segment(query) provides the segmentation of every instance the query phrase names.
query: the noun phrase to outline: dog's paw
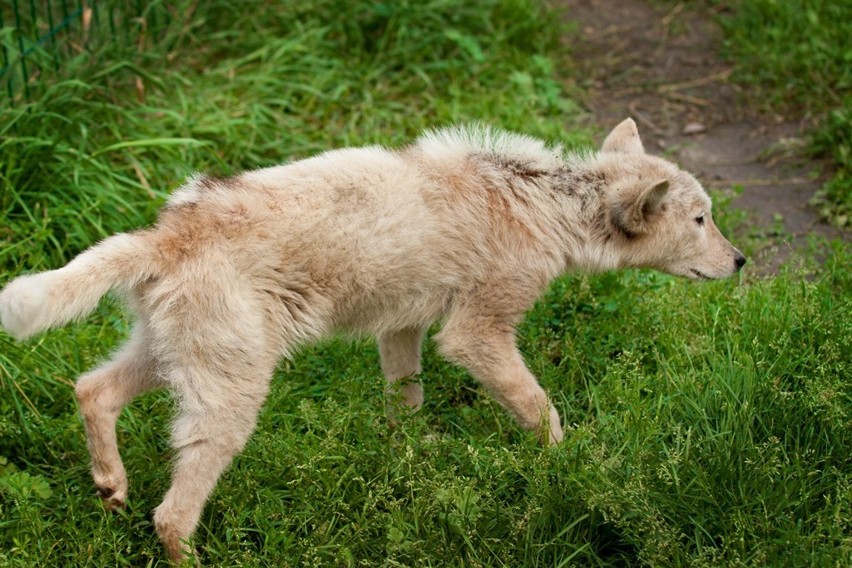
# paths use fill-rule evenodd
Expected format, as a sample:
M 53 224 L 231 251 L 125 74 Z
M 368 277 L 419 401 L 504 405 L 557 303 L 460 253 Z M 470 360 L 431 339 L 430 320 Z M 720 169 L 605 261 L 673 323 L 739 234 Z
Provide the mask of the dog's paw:
M 126 490 L 122 490 L 114 488 L 108 486 L 96 485 L 97 494 L 101 499 L 104 505 L 108 510 L 113 511 L 117 509 L 124 509 L 126 506 Z
M 128 482 L 122 466 L 110 473 L 105 473 L 93 470 L 93 479 L 97 494 L 101 499 L 107 509 L 114 510 L 125 507 L 128 493 Z
M 17 339 L 22 340 L 40 331 L 46 327 L 45 319 L 49 288 L 46 273 L 19 277 L 8 284 L 0 293 L 0 325 L 11 335 Z

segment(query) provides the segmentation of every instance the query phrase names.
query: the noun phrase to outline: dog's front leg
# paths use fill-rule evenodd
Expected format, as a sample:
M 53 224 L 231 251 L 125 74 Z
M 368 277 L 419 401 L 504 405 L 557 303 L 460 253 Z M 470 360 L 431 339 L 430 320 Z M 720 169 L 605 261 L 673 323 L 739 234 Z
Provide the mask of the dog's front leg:
M 417 379 L 421 371 L 421 347 L 424 333 L 424 329 L 417 328 L 397 331 L 387 333 L 379 338 L 379 346 L 382 369 L 387 381 L 388 416 L 391 422 L 395 421 L 397 413 L 405 408 L 400 408 L 400 404 L 406 406 L 408 411 L 416 411 L 423 405 L 423 390 Z
M 541 442 L 554 445 L 560 442 L 563 437 L 559 414 L 549 401 L 547 396 L 532 373 L 527 368 L 516 346 L 513 327 L 510 321 L 502 321 L 498 318 L 465 317 L 465 314 L 454 314 L 436 338 L 442 352 L 448 359 L 467 368 L 517 420 L 526 429 L 536 431 Z

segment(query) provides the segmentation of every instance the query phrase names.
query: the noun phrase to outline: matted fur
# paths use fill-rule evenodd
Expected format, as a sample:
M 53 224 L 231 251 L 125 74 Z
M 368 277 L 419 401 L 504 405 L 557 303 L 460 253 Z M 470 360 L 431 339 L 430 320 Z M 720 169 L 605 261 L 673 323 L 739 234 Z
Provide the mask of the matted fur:
M 124 504 L 128 482 L 116 443 L 115 424 L 120 409 L 141 392 L 158 387 L 171 388 L 180 403 L 172 434 L 177 456 L 172 485 L 155 514 L 155 526 L 172 559 L 182 558 L 206 500 L 220 474 L 249 438 L 278 360 L 301 343 L 339 332 L 376 335 L 384 374 L 409 407 L 420 408 L 424 392 L 414 377 L 420 373 L 420 348 L 425 329 L 436 320 L 444 324 L 435 338 L 443 355 L 471 372 L 526 429 L 535 430 L 546 444 L 562 440 L 559 415 L 525 364 L 515 345 L 514 327 L 550 280 L 569 269 L 599 271 L 628 267 L 650 267 L 698 280 L 734 275 L 746 260 L 713 225 L 708 197 L 695 179 L 667 161 L 645 154 L 633 120 L 618 124 L 596 154 L 572 155 L 531 138 L 476 126 L 431 131 L 399 151 L 375 147 L 331 151 L 306 160 L 219 179 L 198 174 L 175 191 L 153 227 L 107 238 L 60 269 L 16 278 L 0 294 L 0 322 L 10 334 L 20 339 L 88 314 L 110 288 L 124 294 L 138 318 L 131 338 L 112 360 L 79 379 L 76 392 L 86 425 L 94 479 L 100 495 L 111 506 Z

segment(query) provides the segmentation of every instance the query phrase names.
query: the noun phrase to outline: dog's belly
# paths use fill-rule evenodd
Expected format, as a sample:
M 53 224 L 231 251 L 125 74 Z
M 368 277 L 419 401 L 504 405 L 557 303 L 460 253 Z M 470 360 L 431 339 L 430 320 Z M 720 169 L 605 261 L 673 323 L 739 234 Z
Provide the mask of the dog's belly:
M 427 327 L 444 316 L 452 302 L 453 292 L 445 287 L 436 287 L 429 290 L 410 290 L 399 293 L 383 294 L 380 290 L 354 298 L 342 305 L 334 324 L 335 329 L 346 333 L 365 334 L 379 336 L 391 331 L 406 329 Z

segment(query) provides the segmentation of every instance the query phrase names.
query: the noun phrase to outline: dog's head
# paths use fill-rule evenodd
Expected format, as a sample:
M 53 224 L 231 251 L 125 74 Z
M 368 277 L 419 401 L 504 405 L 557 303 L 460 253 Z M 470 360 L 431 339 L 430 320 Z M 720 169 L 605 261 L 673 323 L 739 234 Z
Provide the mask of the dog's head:
M 636 125 L 631 119 L 627 119 L 614 128 L 604 141 L 599 157 L 608 181 L 604 205 L 608 218 L 609 230 L 617 233 L 618 252 L 624 266 L 653 268 L 672 274 L 697 279 L 713 279 L 729 277 L 741 269 L 747 260 L 720 232 L 713 222 L 710 199 L 696 179 L 670 162 L 645 153 Z

